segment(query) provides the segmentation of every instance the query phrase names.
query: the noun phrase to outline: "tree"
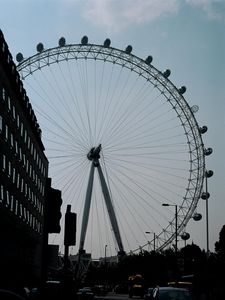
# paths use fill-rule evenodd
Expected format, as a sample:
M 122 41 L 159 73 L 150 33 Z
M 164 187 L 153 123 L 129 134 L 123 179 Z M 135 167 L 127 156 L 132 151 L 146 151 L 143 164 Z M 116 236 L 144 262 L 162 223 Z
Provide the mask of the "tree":
M 219 242 L 218 240 L 215 244 L 215 251 L 217 254 L 219 259 L 223 261 L 224 263 L 225 261 L 225 226 L 224 224 L 219 234 Z

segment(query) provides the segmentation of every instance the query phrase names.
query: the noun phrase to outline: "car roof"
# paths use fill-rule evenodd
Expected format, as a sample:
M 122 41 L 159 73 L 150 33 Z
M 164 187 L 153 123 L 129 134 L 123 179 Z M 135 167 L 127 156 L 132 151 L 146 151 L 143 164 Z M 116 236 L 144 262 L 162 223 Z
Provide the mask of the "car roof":
M 165 290 L 177 291 L 175 290 L 179 291 L 184 290 L 182 291 L 187 291 L 187 288 L 174 287 L 170 287 L 166 286 L 167 287 L 157 287 L 157 289 L 165 291 L 163 290 L 167 291 Z

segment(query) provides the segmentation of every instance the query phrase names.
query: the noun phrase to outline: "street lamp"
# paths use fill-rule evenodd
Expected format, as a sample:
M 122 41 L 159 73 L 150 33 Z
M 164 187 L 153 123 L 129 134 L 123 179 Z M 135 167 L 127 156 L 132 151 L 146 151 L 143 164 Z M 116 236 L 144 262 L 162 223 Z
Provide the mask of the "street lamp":
M 206 247 L 207 255 L 209 255 L 209 228 L 208 211 L 208 200 L 210 196 L 209 192 L 208 191 L 208 181 L 207 179 L 213 176 L 213 171 L 211 170 L 207 170 L 209 171 L 205 171 L 205 187 L 206 191 L 202 193 L 201 199 L 206 200 Z
M 156 243 L 155 245 L 156 240 L 156 236 L 155 232 L 146 231 L 145 233 L 148 234 L 153 234 L 154 235 L 153 244 L 153 248 L 155 252 L 156 247 Z
M 107 245 L 105 245 L 105 266 L 106 264 L 106 253 Z
M 175 255 L 177 258 L 177 249 L 178 239 L 177 241 L 178 235 L 178 230 L 177 217 L 178 219 L 177 210 L 177 205 L 165 203 L 163 203 L 162 206 L 171 206 L 175 207 Z

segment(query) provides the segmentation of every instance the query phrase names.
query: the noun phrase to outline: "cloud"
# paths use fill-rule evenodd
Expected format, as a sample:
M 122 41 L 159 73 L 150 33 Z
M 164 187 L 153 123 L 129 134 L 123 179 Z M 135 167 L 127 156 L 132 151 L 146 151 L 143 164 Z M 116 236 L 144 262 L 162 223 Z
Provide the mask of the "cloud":
M 116 32 L 122 31 L 136 24 L 136 26 L 153 22 L 159 19 L 169 16 L 178 15 L 180 6 L 185 3 L 202 11 L 206 17 L 212 20 L 225 20 L 225 0 L 186 0 L 182 1 L 178 0 L 110 0 L 86 0 L 83 12 L 83 17 L 94 25 L 105 29 L 105 31 Z
M 159 18 L 169 15 L 177 13 L 179 5 L 179 0 L 124 0 L 90 0 L 86 2 L 86 9 L 83 16 L 97 26 L 103 27 L 107 30 L 115 32 L 125 29 L 132 25 L 140 25 L 146 23 L 152 22 Z
M 225 1 L 223 0 L 186 0 L 186 3 L 193 6 L 197 7 L 203 11 L 209 19 L 216 20 L 225 20 Z

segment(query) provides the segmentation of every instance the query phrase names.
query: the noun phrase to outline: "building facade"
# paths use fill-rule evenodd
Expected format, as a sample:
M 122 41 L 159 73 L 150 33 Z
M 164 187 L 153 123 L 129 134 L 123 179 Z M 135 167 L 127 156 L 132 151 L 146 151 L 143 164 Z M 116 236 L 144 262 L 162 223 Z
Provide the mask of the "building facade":
M 16 284 L 24 286 L 36 284 L 40 281 L 41 273 L 41 265 L 43 246 L 44 202 L 44 189 L 48 173 L 48 161 L 44 153 L 44 147 L 41 138 L 41 131 L 32 107 L 14 63 L 3 34 L 0 29 L 0 238 L 0 287 L 7 285 L 10 287 Z

